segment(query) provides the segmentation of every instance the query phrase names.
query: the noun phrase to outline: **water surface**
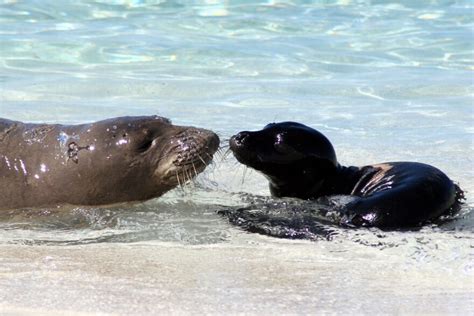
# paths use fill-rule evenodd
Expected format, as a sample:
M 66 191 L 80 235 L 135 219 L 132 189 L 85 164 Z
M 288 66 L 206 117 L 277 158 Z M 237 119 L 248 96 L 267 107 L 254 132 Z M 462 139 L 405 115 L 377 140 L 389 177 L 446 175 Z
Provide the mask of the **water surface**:
M 412 160 L 432 164 L 443 170 L 466 190 L 467 201 L 459 219 L 443 227 L 429 226 L 420 231 L 384 232 L 377 230 L 338 230 L 331 241 L 282 240 L 239 231 L 214 212 L 219 206 L 243 204 L 240 192 L 269 196 L 265 179 L 259 175 L 236 164 L 232 157 L 217 160 L 191 187 L 172 191 L 164 197 L 141 204 L 106 208 L 82 208 L 38 209 L 0 214 L 0 312 L 28 314 L 101 313 L 126 314 L 181 313 L 314 313 L 367 314 L 428 313 L 473 314 L 474 222 L 471 211 L 474 205 L 473 72 L 473 6 L 471 1 L 430 0 L 422 1 L 347 0 L 333 1 L 141 1 L 137 0 L 67 1 L 30 1 L 0 0 L 0 117 L 32 122 L 81 123 L 115 116 L 157 114 L 171 118 L 176 124 L 206 127 L 217 131 L 224 141 L 241 129 L 259 129 L 271 121 L 294 120 L 313 126 L 328 136 L 334 145 L 340 162 L 345 165 L 362 165 L 379 162 Z

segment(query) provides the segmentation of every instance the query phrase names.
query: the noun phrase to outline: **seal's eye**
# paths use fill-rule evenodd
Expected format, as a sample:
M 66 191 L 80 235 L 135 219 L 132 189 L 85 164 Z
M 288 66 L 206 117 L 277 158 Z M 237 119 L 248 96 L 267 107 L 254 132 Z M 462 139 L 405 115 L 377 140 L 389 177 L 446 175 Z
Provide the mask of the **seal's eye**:
M 152 146 L 154 139 L 153 133 L 152 132 L 148 130 L 144 130 L 143 133 L 143 135 L 141 135 L 137 138 L 136 145 L 137 151 L 141 152 L 145 152 L 146 151 Z
M 278 155 L 279 159 L 283 159 L 287 162 L 293 162 L 304 158 L 304 153 L 301 153 L 295 146 L 294 140 L 291 139 L 286 132 L 277 133 L 273 147 L 275 151 Z
M 285 133 L 278 133 L 276 136 L 274 144 L 274 147 L 277 152 L 281 154 L 288 154 L 294 151 L 294 149 L 285 142 L 285 137 L 284 139 Z
M 145 139 L 139 143 L 138 143 L 137 147 L 137 151 L 141 152 L 145 152 L 146 151 L 151 147 L 153 143 L 153 139 L 149 138 L 151 139 Z

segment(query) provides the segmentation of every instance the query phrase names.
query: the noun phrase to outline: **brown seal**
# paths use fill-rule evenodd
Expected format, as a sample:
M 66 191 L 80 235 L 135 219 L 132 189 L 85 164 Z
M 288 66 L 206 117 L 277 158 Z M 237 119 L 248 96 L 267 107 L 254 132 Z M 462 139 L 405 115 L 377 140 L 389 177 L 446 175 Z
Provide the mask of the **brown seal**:
M 219 137 L 211 131 L 192 127 L 174 126 L 168 119 L 156 116 L 143 117 L 118 117 L 88 124 L 74 125 L 61 125 L 29 124 L 0 118 L 0 209 L 8 209 L 66 204 L 77 205 L 104 205 L 132 201 L 141 201 L 157 197 L 171 189 L 191 179 L 204 169 L 210 162 L 219 145 Z

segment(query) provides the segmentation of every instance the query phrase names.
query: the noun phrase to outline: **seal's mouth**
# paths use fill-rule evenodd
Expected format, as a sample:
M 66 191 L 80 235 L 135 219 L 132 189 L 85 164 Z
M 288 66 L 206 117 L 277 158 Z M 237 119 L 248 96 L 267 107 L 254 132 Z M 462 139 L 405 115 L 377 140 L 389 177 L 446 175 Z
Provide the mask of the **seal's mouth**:
M 219 137 L 211 131 L 202 129 L 187 129 L 171 138 L 170 142 L 170 146 L 167 152 L 165 162 L 161 163 L 157 171 L 158 172 L 165 170 L 166 177 L 172 180 L 176 184 L 181 185 L 191 180 L 204 170 L 212 161 L 213 156 L 219 147 Z

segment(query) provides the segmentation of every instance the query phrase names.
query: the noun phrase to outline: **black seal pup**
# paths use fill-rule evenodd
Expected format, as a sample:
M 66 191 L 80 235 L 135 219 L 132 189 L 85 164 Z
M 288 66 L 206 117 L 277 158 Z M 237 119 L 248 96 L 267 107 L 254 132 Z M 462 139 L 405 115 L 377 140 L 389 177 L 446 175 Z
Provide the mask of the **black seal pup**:
M 192 127 L 174 126 L 169 119 L 157 116 L 144 116 L 142 117 L 120 117 L 87 124 L 69 125 L 27 124 L 0 118 L 0 210 L 19 208 L 65 204 L 78 205 L 103 205 L 134 201 L 141 201 L 157 197 L 192 178 L 204 169 L 210 162 L 219 145 L 219 139 L 216 134 L 208 130 Z
M 259 131 L 243 131 L 230 138 L 230 148 L 238 161 L 262 173 L 269 181 L 271 195 L 278 197 L 294 197 L 304 199 L 316 199 L 323 203 L 331 203 L 332 197 L 346 197 L 337 200 L 332 211 L 338 214 L 338 224 L 346 226 L 370 226 L 390 228 L 415 227 L 436 219 L 443 215 L 450 214 L 458 209 L 464 193 L 443 172 L 430 165 L 414 162 L 390 162 L 359 167 L 343 167 L 337 161 L 335 151 L 329 140 L 322 133 L 302 124 L 293 122 L 271 123 Z

